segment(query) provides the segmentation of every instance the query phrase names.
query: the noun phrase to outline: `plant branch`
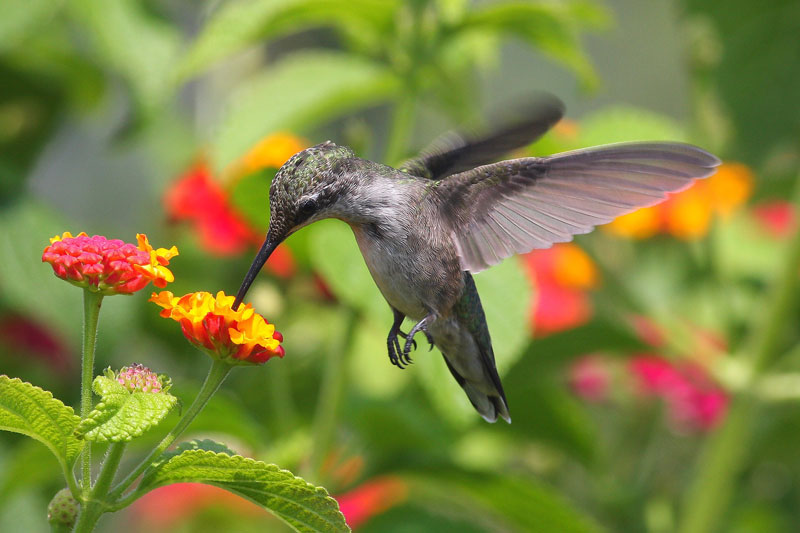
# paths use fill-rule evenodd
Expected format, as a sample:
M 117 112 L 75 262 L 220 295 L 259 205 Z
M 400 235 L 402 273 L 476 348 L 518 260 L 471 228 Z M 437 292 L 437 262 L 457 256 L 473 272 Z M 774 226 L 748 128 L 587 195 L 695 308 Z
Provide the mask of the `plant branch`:
M 179 422 L 175 426 L 139 465 L 118 484 L 114 487 L 110 494 L 109 501 L 116 502 L 138 477 L 178 438 L 205 406 L 209 400 L 218 389 L 233 367 L 224 361 L 214 359 L 203 384 L 198 394 Z
M 81 418 L 85 420 L 88 416 L 92 409 L 92 384 L 94 376 L 93 370 L 96 344 L 98 320 L 103 298 L 103 294 L 86 289 L 83 292 L 84 309 L 83 322 L 82 357 L 81 368 L 81 403 L 80 410 Z M 82 496 L 84 500 L 88 498 L 91 490 L 91 442 L 87 442 L 82 452 Z

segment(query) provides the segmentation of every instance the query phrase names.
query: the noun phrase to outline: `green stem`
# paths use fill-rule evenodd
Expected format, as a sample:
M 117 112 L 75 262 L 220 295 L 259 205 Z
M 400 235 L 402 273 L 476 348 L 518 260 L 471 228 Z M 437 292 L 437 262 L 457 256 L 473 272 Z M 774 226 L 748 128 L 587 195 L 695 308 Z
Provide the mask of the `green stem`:
M 92 409 L 92 383 L 95 375 L 93 371 L 99 314 L 103 298 L 103 294 L 84 289 L 84 313 L 82 351 L 81 384 L 81 418 L 86 419 Z M 88 499 L 91 488 L 91 442 L 86 442 L 82 454 L 82 495 L 84 499 Z
M 397 164 L 405 154 L 406 147 L 414 124 L 415 96 L 409 89 L 406 89 L 406 93 L 402 95 L 394 109 L 392 117 L 391 127 L 384 157 L 385 163 L 391 165 Z
M 128 488 L 182 433 L 202 410 L 230 372 L 233 366 L 221 360 L 214 359 L 200 391 L 181 419 L 176 425 L 135 469 L 118 484 L 114 487 L 109 496 L 108 500 L 115 503 Z
M 340 405 L 346 383 L 345 354 L 351 350 L 359 317 L 357 310 L 349 309 L 347 321 L 341 346 L 331 352 L 326 359 L 326 363 L 314 420 L 312 448 L 306 475 L 313 478 L 319 478 L 322 465 L 332 443 L 338 417 Z
M 722 427 L 710 437 L 698 461 L 698 469 L 686 495 L 683 518 L 679 532 L 684 533 L 703 533 L 714 530 L 733 493 L 735 478 L 741 470 L 750 442 L 750 431 L 758 410 L 750 391 L 760 374 L 777 356 L 782 333 L 785 329 L 798 286 L 798 271 L 800 267 L 800 230 L 788 245 L 787 253 L 778 278 L 772 287 L 763 315 L 763 321 L 754 329 L 750 344 L 749 357 L 752 370 L 747 385 L 736 395 Z M 800 194 L 797 194 L 795 203 L 800 207 Z
M 118 468 L 127 443 L 122 442 L 112 444 L 109 448 L 99 475 L 92 492 L 92 496 L 94 500 L 101 499 L 105 499 Z
M 107 497 L 107 492 L 116 473 L 127 443 L 121 442 L 112 444 L 109 448 L 96 482 L 91 492 L 91 497 L 81 505 L 81 509 L 75 529 L 76 533 L 93 531 L 97 522 L 104 512 L 108 512 Z

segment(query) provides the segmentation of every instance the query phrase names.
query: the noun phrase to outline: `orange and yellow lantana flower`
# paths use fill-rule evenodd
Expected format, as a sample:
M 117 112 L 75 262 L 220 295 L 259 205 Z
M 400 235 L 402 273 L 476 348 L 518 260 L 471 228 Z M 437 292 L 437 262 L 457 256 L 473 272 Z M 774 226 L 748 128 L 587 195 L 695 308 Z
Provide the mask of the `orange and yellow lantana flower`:
M 42 261 L 50 263 L 56 276 L 84 288 L 104 294 L 129 294 L 140 290 L 151 282 L 161 289 L 174 280 L 173 274 L 167 267 L 171 258 L 179 254 L 176 247 L 154 249 L 149 243 L 145 234 L 137 234 L 138 246 L 115 239 L 110 239 L 97 235 L 90 237 L 85 233 L 81 233 L 74 237 L 68 231 L 59 236 L 54 236 L 43 252 Z
M 232 364 L 261 364 L 274 356 L 283 357 L 285 352 L 280 343 L 283 339 L 280 333 L 248 304 L 241 305 L 237 310 L 233 310 L 234 297 L 225 295 L 221 290 L 214 296 L 207 292 L 196 292 L 177 297 L 167 290 L 159 293 L 153 293 L 150 300 L 164 309 L 160 314 L 166 318 L 170 318 L 180 323 L 185 337 L 193 344 L 207 352 L 213 358 L 225 360 Z
M 667 200 L 660 204 L 626 214 L 603 226 L 605 230 L 618 235 L 638 239 L 648 238 L 658 233 L 667 233 L 680 239 L 691 240 L 701 238 L 707 234 L 714 215 L 727 216 L 748 199 L 752 193 L 754 179 L 751 170 L 744 164 L 732 162 L 725 162 L 718 168 L 716 173 L 707 179 L 699 180 L 689 188 L 679 193 L 669 194 Z

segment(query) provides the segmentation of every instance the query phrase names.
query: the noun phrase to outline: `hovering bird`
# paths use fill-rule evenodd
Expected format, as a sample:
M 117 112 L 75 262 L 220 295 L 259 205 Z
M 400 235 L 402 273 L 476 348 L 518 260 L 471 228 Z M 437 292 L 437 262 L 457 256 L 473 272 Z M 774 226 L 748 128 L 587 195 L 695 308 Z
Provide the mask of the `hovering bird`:
M 237 307 L 273 250 L 292 233 L 320 219 L 337 218 L 350 225 L 371 275 L 395 316 L 387 340 L 390 363 L 402 368 L 409 363 L 414 336 L 421 331 L 442 353 L 446 365 L 476 410 L 490 423 L 499 416 L 510 423 L 508 405 L 496 367 L 489 330 L 472 275 L 513 255 L 571 240 L 573 235 L 587 233 L 625 213 L 663 201 L 666 193 L 679 191 L 712 174 L 720 159 L 695 146 L 672 142 L 638 142 L 607 145 L 543 157 L 530 157 L 494 162 L 512 150 L 530 144 L 562 118 L 564 105 L 553 97 L 541 97 L 523 119 L 482 137 L 451 134 L 397 168 L 358 158 L 350 148 L 327 141 L 295 154 L 279 169 L 270 186 L 270 217 L 268 233 L 235 298 Z M 400 328 L 405 316 L 417 322 L 406 335 Z

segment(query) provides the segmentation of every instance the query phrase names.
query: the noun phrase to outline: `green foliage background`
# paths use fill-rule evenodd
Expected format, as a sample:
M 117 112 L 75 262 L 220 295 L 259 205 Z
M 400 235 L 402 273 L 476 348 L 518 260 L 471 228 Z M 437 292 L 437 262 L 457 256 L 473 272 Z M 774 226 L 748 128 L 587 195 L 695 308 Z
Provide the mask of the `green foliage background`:
M 442 0 L 229 0 L 212 2 L 113 0 L 4 0 L 0 32 L 0 317 L 21 315 L 51 329 L 78 361 L 80 291 L 55 278 L 39 258 L 48 238 L 67 230 L 132 240 L 141 231 L 156 245 L 178 244 L 173 292 L 236 290 L 253 252 L 218 258 L 203 250 L 186 227 L 168 223 L 162 207 L 163 191 L 202 153 L 219 175 L 269 132 L 288 131 L 317 143 L 329 138 L 352 147 L 362 156 L 395 164 L 450 128 L 491 124 L 537 90 L 561 96 L 581 134 L 570 142 L 549 135 L 531 149 L 538 154 L 625 140 L 669 139 L 690 141 L 752 168 L 757 178 L 754 202 L 792 196 L 800 152 L 800 6 L 796 1 L 636 0 L 533 2 Z M 797 302 L 789 245 L 766 241 L 746 214 L 739 214 L 692 245 L 663 238 L 634 244 L 599 234 L 578 239 L 604 270 L 592 321 L 578 328 L 539 339 L 529 333 L 529 306 L 535 295 L 519 260 L 509 260 L 477 278 L 515 423 L 490 426 L 475 416 L 435 352 L 416 351 L 415 365 L 401 372 L 387 363 L 384 345 L 391 314 L 371 281 L 349 230 L 336 220 L 317 224 L 288 240 L 299 267 L 290 281 L 262 274 L 250 297 L 285 336 L 286 359 L 234 373 L 189 433 L 214 436 L 249 456 L 292 469 L 337 495 L 384 475 L 404 480 L 409 492 L 400 505 L 366 522 L 362 531 L 791 531 L 798 520 L 798 358 Z M 630 401 L 615 409 L 583 403 L 572 394 L 565 376 L 571 362 L 590 351 L 621 355 L 650 349 L 623 320 L 630 312 L 650 317 L 669 331 L 672 356 L 687 342 L 679 317 L 724 333 L 729 353 L 718 377 L 735 398 L 725 424 L 708 435 L 673 432 L 657 407 Z M 107 299 L 102 316 L 97 366 L 143 363 L 172 377 L 178 399 L 197 390 L 206 365 L 142 295 Z M 42 446 L 4 433 L 0 439 L 0 531 L 44 531 L 46 502 L 58 488 L 58 466 Z M 77 404 L 77 366 L 58 367 L 0 341 L 0 371 L 53 391 L 68 404 Z M 185 516 L 177 529 L 189 531 L 281 529 L 277 521 L 220 507 Z M 264 230 L 268 219 L 265 175 L 231 191 L 236 206 Z M 103 532 L 141 528 L 132 513 L 120 512 L 99 522 Z M 337 466 L 356 456 L 363 466 L 352 477 L 338 474 Z M 324 299 L 315 288 L 314 276 L 321 275 L 335 298 Z

